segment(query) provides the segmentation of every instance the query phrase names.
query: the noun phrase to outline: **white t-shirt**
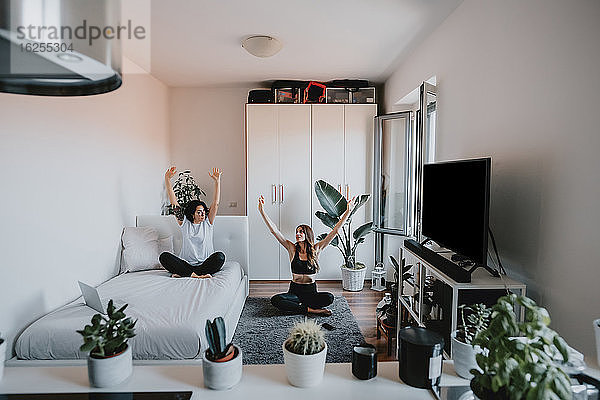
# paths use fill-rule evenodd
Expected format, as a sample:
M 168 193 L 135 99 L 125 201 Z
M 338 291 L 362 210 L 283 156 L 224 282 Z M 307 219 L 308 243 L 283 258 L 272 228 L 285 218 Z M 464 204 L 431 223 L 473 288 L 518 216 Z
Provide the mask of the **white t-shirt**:
M 199 224 L 194 224 L 185 217 L 180 227 L 182 231 L 182 248 L 179 257 L 192 265 L 198 265 L 205 261 L 214 252 L 213 245 L 213 226 L 207 218 Z

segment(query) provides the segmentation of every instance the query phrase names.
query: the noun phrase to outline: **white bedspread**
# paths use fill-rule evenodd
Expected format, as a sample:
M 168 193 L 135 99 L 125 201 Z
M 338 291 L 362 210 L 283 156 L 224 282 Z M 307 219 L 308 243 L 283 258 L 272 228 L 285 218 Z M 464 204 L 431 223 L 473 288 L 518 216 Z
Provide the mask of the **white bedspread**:
M 210 279 L 182 278 L 171 278 L 167 271 L 157 270 L 128 273 L 117 276 L 98 287 L 99 294 L 103 300 L 112 298 L 115 302 L 129 305 L 125 311 L 126 315 L 138 320 L 135 328 L 136 336 L 128 341 L 132 347 L 134 359 L 183 359 L 200 358 L 206 342 L 204 331 L 206 320 L 225 315 L 229 309 L 235 293 L 243 277 L 243 272 L 238 262 L 226 262 L 222 269 Z M 15 348 L 18 359 L 70 359 L 85 358 L 86 354 L 79 351 L 79 347 L 83 343 L 82 336 L 75 332 L 90 323 L 92 316 L 98 312 L 85 305 L 82 296 L 73 302 L 41 318 L 28 327 L 18 338 Z

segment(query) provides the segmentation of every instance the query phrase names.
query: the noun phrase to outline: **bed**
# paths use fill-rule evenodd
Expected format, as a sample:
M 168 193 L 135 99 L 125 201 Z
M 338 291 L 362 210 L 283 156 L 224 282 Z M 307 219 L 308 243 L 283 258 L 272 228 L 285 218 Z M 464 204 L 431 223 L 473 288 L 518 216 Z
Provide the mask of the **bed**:
M 135 360 L 198 359 L 207 345 L 204 330 L 206 320 L 221 316 L 225 319 L 228 341 L 232 338 L 248 293 L 248 264 L 247 217 L 229 216 L 217 216 L 215 221 L 214 238 L 215 251 L 223 251 L 226 255 L 226 264 L 210 279 L 172 278 L 166 270 L 153 270 L 124 273 L 112 278 L 97 288 L 102 299 L 114 299 L 116 303 L 129 304 L 126 314 L 137 320 L 136 336 L 130 340 Z M 26 328 L 16 341 L 15 350 L 18 359 L 31 360 L 68 360 L 85 358 L 87 354 L 78 351 L 83 339 L 75 331 L 88 324 L 96 311 L 86 306 L 82 297 L 42 317 Z M 177 254 L 182 245 L 179 227 L 173 216 L 138 216 L 136 226 L 151 226 L 156 228 L 162 237 L 173 235 L 174 250 Z

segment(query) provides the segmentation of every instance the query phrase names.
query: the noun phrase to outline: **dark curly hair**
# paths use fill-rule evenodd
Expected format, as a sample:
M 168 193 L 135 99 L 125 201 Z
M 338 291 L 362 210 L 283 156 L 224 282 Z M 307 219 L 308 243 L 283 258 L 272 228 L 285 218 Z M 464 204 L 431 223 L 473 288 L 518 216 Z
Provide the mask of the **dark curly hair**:
M 187 219 L 191 222 L 193 223 L 194 221 L 194 213 L 195 213 L 198 206 L 202 206 L 204 209 L 206 216 L 208 216 L 209 210 L 208 206 L 202 201 L 198 200 L 192 200 L 185 205 L 184 210 L 184 214 Z

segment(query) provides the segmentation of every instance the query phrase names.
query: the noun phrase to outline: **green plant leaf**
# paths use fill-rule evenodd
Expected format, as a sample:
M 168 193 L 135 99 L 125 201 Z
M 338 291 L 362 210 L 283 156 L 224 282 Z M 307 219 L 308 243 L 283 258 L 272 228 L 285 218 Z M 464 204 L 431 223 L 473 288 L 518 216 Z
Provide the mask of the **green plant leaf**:
M 369 194 L 364 194 L 359 196 L 355 199 L 353 207 L 349 215 L 348 219 L 351 220 L 352 217 L 360 207 L 362 207 L 368 200 L 370 196 Z
M 321 221 L 325 225 L 330 228 L 333 229 L 339 221 L 339 218 L 335 217 L 333 217 L 330 215 L 326 213 L 321 211 L 317 211 L 315 214 Z
M 365 236 L 372 231 L 372 222 L 369 222 L 362 225 L 355 230 L 353 234 L 354 239 L 357 240 Z
M 323 208 L 330 216 L 339 218 L 347 210 L 347 202 L 340 192 L 339 192 L 331 185 L 322 180 L 315 181 L 315 192 L 319 202 Z

